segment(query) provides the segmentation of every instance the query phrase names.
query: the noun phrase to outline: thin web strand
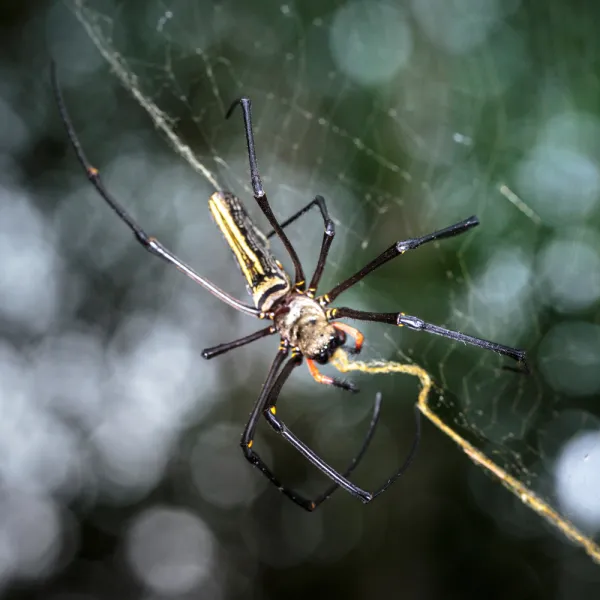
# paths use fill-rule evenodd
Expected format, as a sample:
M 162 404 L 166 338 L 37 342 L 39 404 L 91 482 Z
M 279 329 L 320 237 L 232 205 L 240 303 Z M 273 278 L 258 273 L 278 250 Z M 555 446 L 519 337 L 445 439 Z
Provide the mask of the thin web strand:
M 548 522 L 559 529 L 564 535 L 574 543 L 584 548 L 587 554 L 596 562 L 600 564 L 600 546 L 561 515 L 546 502 L 466 440 L 456 431 L 437 416 L 429 406 L 429 395 L 434 384 L 429 374 L 423 369 L 417 365 L 377 360 L 368 362 L 358 361 L 350 361 L 346 352 L 340 349 L 335 353 L 331 364 L 342 373 L 357 371 L 373 374 L 382 374 L 403 373 L 418 377 L 421 383 L 421 389 L 417 400 L 419 409 L 427 418 L 458 445 L 473 462 L 499 479 L 505 487 L 518 497 L 521 502 L 532 509 Z
M 118 54 L 111 51 L 109 47 L 104 43 L 103 36 L 93 24 L 92 12 L 85 5 L 84 0 L 73 0 L 76 9 L 75 14 L 102 55 L 110 65 L 113 71 L 124 86 L 147 112 L 158 129 L 163 132 L 174 149 L 199 173 L 212 185 L 216 192 L 222 189 L 212 172 L 202 163 L 196 157 L 192 149 L 175 134 L 167 116 L 141 92 L 136 80 L 136 76 L 123 65 Z

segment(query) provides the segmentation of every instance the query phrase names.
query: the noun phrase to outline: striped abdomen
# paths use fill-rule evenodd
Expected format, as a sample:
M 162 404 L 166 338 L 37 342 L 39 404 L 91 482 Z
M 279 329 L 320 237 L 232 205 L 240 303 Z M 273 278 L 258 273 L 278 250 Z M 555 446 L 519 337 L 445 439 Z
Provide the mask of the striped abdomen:
M 233 252 L 237 262 L 247 282 L 247 287 L 256 307 L 263 312 L 269 311 L 275 302 L 287 294 L 291 289 L 291 283 L 280 262 L 275 259 L 270 250 L 267 238 L 252 222 L 241 202 L 237 197 L 228 192 L 216 192 L 209 198 L 209 207 L 212 215 Z

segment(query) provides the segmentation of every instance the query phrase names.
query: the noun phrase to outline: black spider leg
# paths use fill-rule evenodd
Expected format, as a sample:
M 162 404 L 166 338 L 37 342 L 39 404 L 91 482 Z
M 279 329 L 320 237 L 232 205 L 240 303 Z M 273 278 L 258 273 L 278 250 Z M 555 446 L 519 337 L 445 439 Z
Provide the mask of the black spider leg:
M 260 416 L 268 405 L 270 396 L 274 385 L 276 382 L 276 376 L 289 352 L 288 345 L 281 344 L 272 364 L 262 388 L 259 397 L 255 403 L 241 437 L 240 445 L 243 451 L 245 458 L 254 466 L 260 470 L 271 483 L 295 502 L 306 508 L 302 503 L 302 499 L 297 499 L 288 493 L 266 464 L 253 449 L 254 437 Z M 296 359 L 290 359 L 289 363 Z
M 282 229 L 295 221 L 314 206 L 318 207 L 324 222 L 325 229 L 317 265 L 308 288 L 308 293 L 312 295 L 315 293 L 323 273 L 329 251 L 335 235 L 335 226 L 328 213 L 325 199 L 318 194 L 314 199 L 303 208 L 286 220 L 280 224 Z M 276 232 L 273 230 L 267 234 L 267 238 L 272 237 Z
M 355 486 L 345 478 L 350 475 L 362 458 L 373 436 L 374 430 L 378 422 L 381 406 L 381 394 L 377 395 L 370 426 L 360 450 L 342 476 L 317 457 L 317 462 L 307 456 L 308 460 L 336 482 L 314 501 L 309 500 L 283 485 L 259 456 L 253 449 L 253 440 L 261 413 L 267 416 L 271 415 L 282 387 L 294 368 L 302 363 L 301 355 L 294 353 L 277 377 L 277 375 L 289 351 L 287 345 L 281 345 L 273 362 L 261 391 L 242 434 L 240 444 L 247 460 L 254 466 L 260 470 L 275 487 L 294 502 L 306 510 L 311 511 L 329 497 L 340 486 L 345 487 L 350 486 L 351 494 Z M 363 501 L 367 501 L 370 496 L 367 492 L 363 492 Z M 309 450 L 311 456 L 316 454 Z
M 284 221 L 280 223 L 281 229 L 285 228 L 297 220 L 314 206 L 318 206 L 325 221 L 329 220 L 328 214 L 323 197 L 318 195 L 301 209 Z M 266 236 L 269 240 L 276 234 L 275 230 L 271 230 Z
M 312 464 L 331 479 L 338 485 L 346 489 L 349 493 L 365 502 L 370 501 L 372 495 L 358 487 L 341 475 L 324 461 L 312 450 L 295 436 L 275 415 L 275 407 L 280 391 L 293 370 L 302 364 L 302 356 L 294 352 L 279 374 L 277 378 L 273 383 L 273 366 L 270 372 L 267 382 L 251 416 L 254 421 L 242 438 L 242 446 L 250 440 L 255 429 L 258 416 L 257 411 L 261 411 L 275 431 L 287 441 Z M 263 472 L 263 473 L 280 491 L 294 502 L 306 510 L 311 512 L 316 507 L 313 501 L 307 499 L 298 493 L 281 484 L 260 458 L 250 448 L 246 447 L 245 452 L 248 459 Z M 248 453 L 252 453 L 253 457 L 251 459 Z
M 426 243 L 459 235 L 478 225 L 479 221 L 476 216 L 472 216 L 467 219 L 445 228 L 424 236 L 397 242 L 353 275 L 340 283 L 322 297 L 324 304 L 328 304 L 343 292 L 353 286 L 370 273 L 389 261 L 409 250 L 415 249 Z
M 450 330 L 428 323 L 417 317 L 406 315 L 402 313 L 381 313 L 360 311 L 344 307 L 331 309 L 330 318 L 350 318 L 366 321 L 379 322 L 401 326 L 406 326 L 413 330 L 424 331 L 492 351 L 510 357 L 521 364 L 525 372 L 529 372 L 524 351 L 458 332 Z M 459 235 L 478 225 L 480 221 L 473 216 L 462 221 L 443 229 L 421 237 L 398 242 L 393 245 L 351 277 L 343 281 L 322 297 L 323 304 L 328 304 L 344 291 L 353 286 L 367 275 L 400 254 L 429 242 Z
M 295 269 L 295 277 L 294 284 L 297 289 L 304 291 L 306 283 L 303 270 L 298 256 L 290 241 L 277 220 L 269 204 L 267 196 L 264 190 L 258 169 L 253 134 L 251 116 L 251 102 L 249 98 L 243 97 L 233 102 L 226 114 L 226 118 L 230 117 L 235 107 L 239 104 L 243 112 L 251 179 L 251 183 L 253 190 L 253 194 L 262 211 L 280 239 L 291 258 Z
M 489 350 L 508 357 L 518 362 L 527 374 L 529 370 L 525 351 L 461 333 L 428 323 L 417 317 L 398 313 L 383 313 L 360 311 L 345 307 L 331 309 L 331 316 L 335 318 L 347 318 L 373 322 L 377 322 L 407 327 L 413 330 L 427 332 L 467 344 Z
M 415 418 L 415 433 L 411 447 L 402 465 L 379 489 L 372 494 L 371 500 L 373 500 L 382 494 L 402 476 L 409 468 L 412 464 L 416 455 L 421 439 L 421 412 L 417 405 L 414 406 Z
M 421 438 L 421 412 L 415 404 L 416 430 L 411 447 L 404 462 L 389 480 L 373 494 L 371 500 L 373 500 L 384 492 L 398 479 L 406 472 L 411 465 L 416 455 Z M 374 412 L 370 427 L 368 431 L 360 451 L 349 467 L 342 475 L 347 478 L 352 472 L 362 458 L 373 436 L 374 430 L 379 417 L 379 412 Z M 314 502 L 315 508 L 330 497 L 339 487 L 335 482 L 320 496 Z M 378 391 L 375 402 L 381 404 L 381 393 Z
M 409 453 L 402 466 L 376 492 L 371 493 L 350 482 L 347 478 L 358 464 L 366 451 L 371 440 L 378 421 L 381 404 L 381 394 L 377 395 L 371 424 L 359 452 L 351 462 L 349 467 L 341 474 L 331 467 L 293 433 L 276 415 L 276 404 L 281 390 L 285 382 L 293 370 L 302 363 L 302 356 L 293 354 L 280 373 L 271 390 L 267 399 L 269 401 L 263 410 L 264 416 L 273 429 L 287 441 L 314 466 L 335 482 L 322 494 L 312 501 L 308 500 L 296 492 L 284 486 L 278 486 L 279 490 L 296 503 L 311 512 L 331 496 L 339 486 L 364 503 L 368 503 L 388 489 L 398 478 L 404 474 L 411 464 L 416 454 L 421 436 L 420 417 L 420 412 L 415 405 L 416 425 L 416 433 Z
M 231 296 L 197 273 L 164 246 L 155 238 L 148 235 L 106 189 L 102 182 L 97 169 L 93 167 L 86 157 L 68 114 L 58 81 L 55 63 L 51 62 L 51 81 L 61 118 L 65 126 L 69 139 L 79 161 L 85 171 L 88 178 L 97 191 L 109 206 L 130 229 L 133 233 L 136 239 L 146 250 L 173 265 L 179 270 L 196 282 L 204 287 L 216 297 L 241 312 L 258 317 L 261 312 L 255 308 L 243 303 Z
M 372 440 L 381 412 L 382 396 L 381 392 L 377 392 L 370 424 L 361 446 L 359 450 L 346 469 L 342 474 L 342 477 L 349 478 L 364 456 Z M 336 490 L 340 489 L 340 486 L 334 482 L 323 493 L 313 500 L 312 504 L 314 510 L 325 501 L 329 499 Z
M 302 209 L 281 224 L 282 229 L 286 227 L 305 213 L 313 206 L 318 206 L 324 221 L 325 226 L 324 235 L 317 265 L 311 280 L 308 292 L 312 295 L 316 290 L 324 268 L 329 250 L 335 234 L 335 227 L 333 222 L 329 217 L 324 198 L 317 196 Z M 240 347 L 267 336 L 276 333 L 276 329 L 272 326 L 236 340 L 203 350 L 202 355 L 205 359 L 210 359 L 234 349 Z M 267 238 L 271 237 L 277 233 L 273 229 L 267 236 Z
M 412 464 L 416 455 L 421 439 L 421 413 L 417 405 L 414 406 L 415 418 L 415 433 L 411 447 L 401 467 L 375 492 L 371 494 L 371 501 L 381 495 L 403 475 Z M 344 472 L 343 476 L 348 477 L 360 461 L 366 450 L 373 436 L 375 426 L 380 415 L 374 413 L 371 425 L 359 454 L 352 462 L 349 468 Z M 320 496 L 314 501 L 315 508 L 330 497 L 339 487 L 337 483 L 334 483 Z M 378 393 L 376 398 L 381 402 L 381 393 Z
M 206 359 L 211 359 L 234 349 L 245 345 L 267 336 L 275 334 L 277 330 L 273 325 L 266 328 L 230 342 L 220 344 L 216 346 L 204 349 L 202 352 L 202 357 Z

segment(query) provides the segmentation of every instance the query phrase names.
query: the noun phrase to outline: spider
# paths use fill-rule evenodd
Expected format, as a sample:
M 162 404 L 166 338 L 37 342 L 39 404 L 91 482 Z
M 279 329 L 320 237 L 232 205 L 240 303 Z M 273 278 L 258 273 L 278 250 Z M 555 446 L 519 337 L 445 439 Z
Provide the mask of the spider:
M 251 220 L 240 200 L 228 191 L 215 192 L 209 199 L 210 211 L 230 247 L 245 278 L 254 305 L 243 303 L 220 289 L 178 258 L 160 242 L 146 233 L 103 185 L 98 171 L 86 158 L 67 111 L 58 82 L 55 65 L 52 63 L 52 83 L 61 118 L 72 146 L 89 180 L 103 199 L 133 233 L 136 239 L 146 250 L 171 264 L 222 301 L 242 313 L 271 322 L 269 326 L 244 337 L 206 349 L 201 353 L 205 359 L 210 359 L 270 335 L 279 334 L 280 345 L 242 434 L 240 445 L 247 460 L 256 467 L 285 495 L 304 509 L 313 511 L 340 487 L 367 504 L 388 489 L 407 469 L 415 455 L 420 437 L 419 411 L 416 410 L 416 433 L 409 453 L 402 466 L 376 491 L 369 492 L 352 483 L 348 478 L 363 456 L 372 438 L 381 410 L 381 394 L 376 395 L 371 423 L 359 451 L 342 474 L 330 466 L 293 433 L 277 415 L 276 405 L 282 388 L 292 372 L 305 360 L 311 375 L 317 382 L 354 392 L 358 390 L 352 383 L 321 374 L 317 365 L 326 365 L 350 337 L 354 341 L 349 353 L 360 353 L 364 339 L 359 330 L 337 320 L 345 318 L 389 324 L 434 334 L 492 351 L 516 360 L 526 369 L 526 352 L 428 323 L 418 317 L 397 313 L 366 312 L 345 307 L 330 308 L 330 304 L 341 294 L 378 268 L 396 257 L 430 242 L 462 234 L 479 224 L 478 218 L 473 216 L 436 232 L 394 243 L 360 270 L 325 293 L 317 296 L 317 290 L 335 234 L 335 228 L 323 197 L 318 195 L 303 208 L 283 222 L 278 221 L 272 210 L 263 187 L 257 164 L 251 117 L 251 100 L 243 97 L 233 103 L 225 115 L 228 119 L 238 104 L 242 109 L 253 196 L 273 230 L 265 236 Z M 308 499 L 283 484 L 254 449 L 253 438 L 261 415 L 268 424 L 312 464 L 332 480 L 330 487 L 317 498 Z M 324 224 L 324 231 L 316 267 L 307 286 L 302 264 L 284 229 L 313 207 L 318 208 Z M 268 239 L 274 235 L 280 239 L 294 266 L 293 279 L 269 250 Z

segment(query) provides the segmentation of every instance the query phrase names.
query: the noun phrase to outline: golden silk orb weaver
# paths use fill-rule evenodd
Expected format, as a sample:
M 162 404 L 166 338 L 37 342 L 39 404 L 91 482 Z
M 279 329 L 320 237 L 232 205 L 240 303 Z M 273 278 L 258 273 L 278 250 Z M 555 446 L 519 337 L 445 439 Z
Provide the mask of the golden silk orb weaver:
M 358 391 L 352 383 L 322 374 L 317 367 L 328 363 L 350 338 L 354 341 L 349 353 L 360 353 L 364 336 L 355 328 L 338 320 L 347 318 L 389 324 L 434 334 L 499 353 L 526 365 L 523 351 L 440 327 L 401 312 L 391 313 L 368 312 L 345 307 L 329 307 L 336 298 L 379 267 L 396 257 L 427 243 L 459 235 L 478 225 L 478 219 L 473 216 L 436 232 L 395 243 L 357 272 L 324 294 L 316 295 L 335 233 L 335 226 L 329 215 L 325 199 L 318 195 L 304 207 L 284 221 L 279 221 L 272 211 L 258 170 L 251 118 L 251 102 L 247 97 L 236 100 L 226 114 L 227 119 L 239 104 L 243 114 L 252 188 L 255 200 L 272 228 L 270 234 L 264 235 L 250 218 L 241 201 L 233 194 L 223 191 L 216 192 L 209 198 L 209 209 L 230 248 L 245 279 L 253 304 L 241 302 L 199 274 L 153 237 L 148 235 L 105 187 L 96 168 L 86 158 L 67 111 L 58 83 L 55 66 L 52 64 L 52 82 L 61 117 L 77 157 L 89 180 L 103 199 L 133 233 L 137 241 L 148 251 L 174 266 L 226 304 L 243 313 L 270 322 L 269 326 L 244 337 L 206 349 L 201 353 L 205 359 L 210 359 L 270 335 L 280 335 L 280 345 L 241 437 L 241 446 L 245 457 L 256 467 L 284 494 L 306 510 L 312 511 L 341 487 L 366 504 L 377 497 L 405 472 L 414 457 L 420 436 L 419 410 L 415 439 L 404 463 L 376 492 L 368 492 L 347 479 L 363 456 L 372 438 L 381 410 L 381 395 L 377 393 L 370 425 L 360 450 L 343 473 L 336 471 L 295 435 L 277 415 L 276 406 L 282 388 L 292 372 L 305 360 L 312 376 L 318 383 L 335 386 L 350 391 Z M 254 448 L 253 439 L 261 415 L 268 424 L 311 463 L 332 480 L 332 485 L 317 498 L 309 499 L 284 485 L 261 458 Z M 300 260 L 284 229 L 313 207 L 319 210 L 325 226 L 317 264 L 308 285 Z M 269 249 L 268 238 L 274 236 L 280 239 L 293 264 L 294 274 L 290 276 Z

